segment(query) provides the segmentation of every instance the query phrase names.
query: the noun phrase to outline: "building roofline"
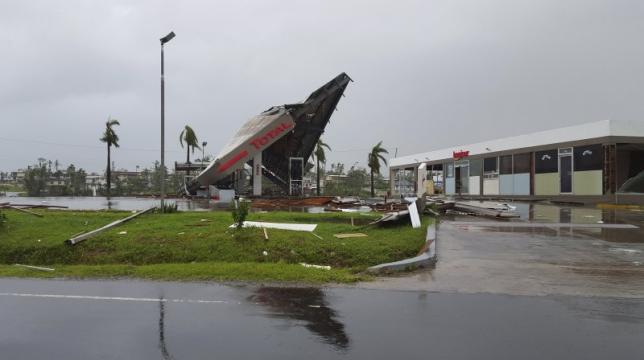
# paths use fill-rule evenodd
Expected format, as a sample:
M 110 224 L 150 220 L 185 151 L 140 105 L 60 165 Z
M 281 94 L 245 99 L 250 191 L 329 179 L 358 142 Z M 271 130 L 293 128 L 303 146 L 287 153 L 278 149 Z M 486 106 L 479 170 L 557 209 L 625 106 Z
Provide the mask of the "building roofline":
M 592 139 L 611 137 L 644 137 L 644 122 L 603 120 L 583 124 L 564 127 L 515 136 L 440 149 L 427 152 L 413 154 L 390 159 L 390 167 L 394 167 L 448 159 L 452 158 L 454 151 L 469 151 L 469 156 L 497 153 L 517 149 L 538 147 L 563 143 L 582 141 Z

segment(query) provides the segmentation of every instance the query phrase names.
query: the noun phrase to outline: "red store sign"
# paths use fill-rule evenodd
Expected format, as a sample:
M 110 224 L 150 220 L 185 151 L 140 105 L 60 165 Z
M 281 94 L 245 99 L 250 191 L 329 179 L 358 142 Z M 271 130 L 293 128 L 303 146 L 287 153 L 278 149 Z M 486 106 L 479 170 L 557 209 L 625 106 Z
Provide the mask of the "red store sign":
M 458 160 L 466 157 L 469 156 L 469 151 L 465 151 L 461 150 L 459 151 L 453 151 L 453 158 L 456 160 Z

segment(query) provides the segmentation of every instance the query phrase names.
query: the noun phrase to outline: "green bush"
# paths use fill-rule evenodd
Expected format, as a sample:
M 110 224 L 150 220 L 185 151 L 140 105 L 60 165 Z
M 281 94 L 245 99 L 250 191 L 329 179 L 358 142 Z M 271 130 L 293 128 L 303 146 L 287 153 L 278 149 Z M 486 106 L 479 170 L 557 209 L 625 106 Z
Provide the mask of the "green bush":
M 250 202 L 241 199 L 238 201 L 234 200 L 231 204 L 231 213 L 235 226 L 236 224 L 236 229 L 241 229 L 243 226 L 243 224 L 246 219 L 248 215 L 250 206 Z
M 162 205 L 156 209 L 156 212 L 163 213 L 174 213 L 178 212 L 178 207 L 176 203 L 174 202 L 167 202 Z

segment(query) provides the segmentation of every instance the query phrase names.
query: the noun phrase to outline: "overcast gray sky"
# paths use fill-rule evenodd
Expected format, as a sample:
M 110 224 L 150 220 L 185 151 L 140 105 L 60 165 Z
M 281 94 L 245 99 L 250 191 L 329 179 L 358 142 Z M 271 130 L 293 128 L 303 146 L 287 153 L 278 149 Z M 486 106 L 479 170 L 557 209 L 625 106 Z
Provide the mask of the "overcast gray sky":
M 344 70 L 353 78 L 323 138 L 333 149 L 327 163 L 341 161 L 349 166 L 358 160 L 363 167 L 368 149 L 381 139 L 392 155 L 397 147 L 400 155 L 561 126 L 606 119 L 641 120 L 644 113 L 644 41 L 644 1 L 536 0 L 313 1 L 16 1 L 0 0 L 0 170 L 14 170 L 42 157 L 100 172 L 105 167 L 105 150 L 99 138 L 108 114 L 122 122 L 118 130 L 121 147 L 112 153 L 118 169 L 150 166 L 159 156 L 159 38 L 173 29 L 178 36 L 166 46 L 166 124 L 167 160 L 185 159 L 177 138 L 184 124 L 192 125 L 200 139 L 208 141 L 207 153 L 216 154 L 245 120 L 273 105 L 296 102 Z

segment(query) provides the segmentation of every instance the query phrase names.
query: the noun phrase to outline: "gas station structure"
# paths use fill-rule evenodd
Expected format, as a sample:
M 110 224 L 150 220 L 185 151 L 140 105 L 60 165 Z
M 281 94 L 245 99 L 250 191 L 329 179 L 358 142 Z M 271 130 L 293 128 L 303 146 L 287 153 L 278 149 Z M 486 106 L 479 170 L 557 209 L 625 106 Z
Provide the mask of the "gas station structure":
M 189 194 L 195 194 L 198 190 L 213 186 L 217 189 L 233 189 L 238 193 L 247 192 L 248 171 L 244 168 L 251 169 L 252 195 L 261 196 L 263 192 L 262 179 L 266 178 L 280 189 L 283 194 L 294 195 L 302 195 L 303 176 L 305 172 L 305 166 L 330 119 L 351 78 L 344 72 L 314 91 L 305 101 L 299 103 L 274 106 L 247 121 L 222 149 L 212 162 L 195 177 L 186 181 L 184 191 Z M 179 163 L 175 167 L 181 171 Z

